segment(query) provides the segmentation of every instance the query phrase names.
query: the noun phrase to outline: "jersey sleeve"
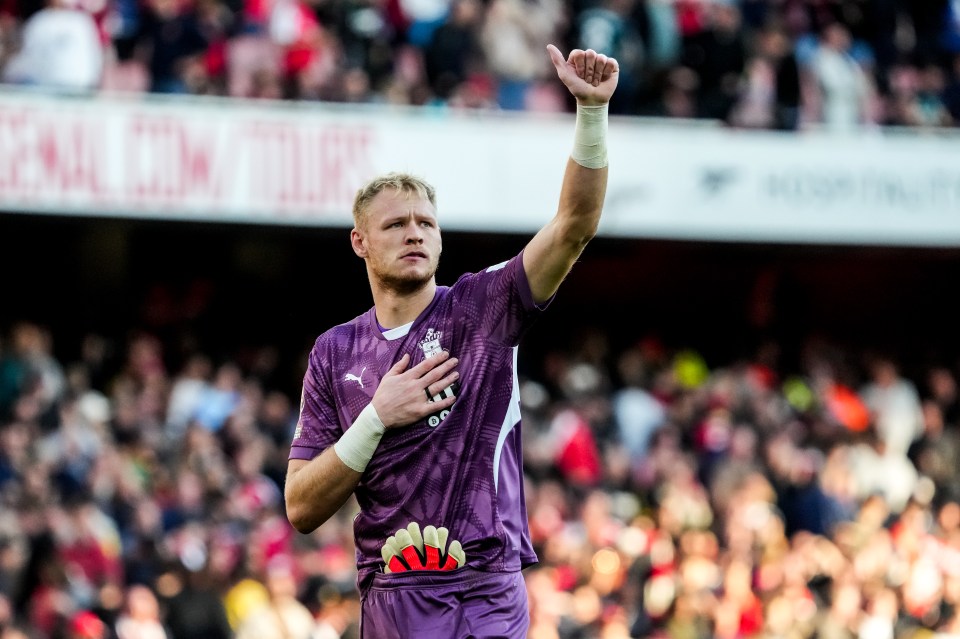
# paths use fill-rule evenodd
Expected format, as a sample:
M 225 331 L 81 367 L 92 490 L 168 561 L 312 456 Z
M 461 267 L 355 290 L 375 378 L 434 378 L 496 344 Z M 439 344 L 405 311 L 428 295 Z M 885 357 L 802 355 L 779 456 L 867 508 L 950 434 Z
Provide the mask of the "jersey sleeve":
M 503 346 L 515 346 L 532 323 L 554 298 L 540 304 L 535 303 L 523 264 L 522 252 L 510 260 L 490 267 L 479 273 L 464 275 L 454 286 L 455 299 L 462 312 L 490 341 Z
M 291 447 L 289 459 L 311 460 L 338 441 L 342 433 L 328 375 L 325 367 L 329 366 L 322 336 L 315 345 L 310 354 L 303 384 L 300 412 Z

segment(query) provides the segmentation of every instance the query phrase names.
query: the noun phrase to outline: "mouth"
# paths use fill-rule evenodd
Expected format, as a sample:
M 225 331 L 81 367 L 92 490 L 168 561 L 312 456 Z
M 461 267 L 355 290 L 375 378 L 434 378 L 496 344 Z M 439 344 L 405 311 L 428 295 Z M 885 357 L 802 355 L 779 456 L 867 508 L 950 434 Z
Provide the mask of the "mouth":
M 412 251 L 401 256 L 401 260 L 412 260 L 410 261 L 426 260 L 427 258 L 426 253 L 419 251 Z

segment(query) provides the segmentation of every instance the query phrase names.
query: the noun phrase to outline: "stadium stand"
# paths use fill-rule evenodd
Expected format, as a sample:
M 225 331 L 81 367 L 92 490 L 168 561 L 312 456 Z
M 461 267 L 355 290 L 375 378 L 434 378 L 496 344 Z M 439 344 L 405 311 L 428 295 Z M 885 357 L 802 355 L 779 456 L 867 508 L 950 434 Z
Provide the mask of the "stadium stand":
M 928 128 L 950 126 L 960 120 L 960 13 L 955 2 L 878 0 L 709 0 L 492 0 L 348 2 L 344 0 L 49 0 L 6 0 L 0 9 L 0 74 L 6 82 L 69 91 L 155 92 L 260 98 L 557 111 L 568 107 L 553 83 L 542 45 L 547 42 L 606 51 L 621 60 L 621 79 L 613 114 L 718 119 L 738 127 L 791 129 L 821 126 L 839 130 L 880 125 Z

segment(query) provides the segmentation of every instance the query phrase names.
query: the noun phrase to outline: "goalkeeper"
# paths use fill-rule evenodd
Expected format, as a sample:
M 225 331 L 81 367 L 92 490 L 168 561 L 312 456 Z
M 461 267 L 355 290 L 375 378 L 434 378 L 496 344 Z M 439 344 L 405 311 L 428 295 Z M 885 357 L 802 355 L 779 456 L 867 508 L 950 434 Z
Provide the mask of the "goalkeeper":
M 452 286 L 437 286 L 435 275 L 442 246 L 433 187 L 415 176 L 393 173 L 372 180 L 356 194 L 351 242 L 354 252 L 365 261 L 374 304 L 368 312 L 319 336 L 311 352 L 304 380 L 300 416 L 292 443 L 285 489 L 288 518 L 300 532 L 310 533 L 335 513 L 354 492 L 360 507 L 354 526 L 362 607 L 361 636 L 379 638 L 428 636 L 439 639 L 467 637 L 526 637 L 529 622 L 522 568 L 538 561 L 530 542 L 523 491 L 517 349 L 521 337 L 552 298 L 598 227 L 607 181 L 607 105 L 618 83 L 618 62 L 594 51 L 573 50 L 566 59 L 552 44 L 547 49 L 559 77 L 578 103 L 572 152 L 563 177 L 556 214 L 513 259 L 463 276 Z

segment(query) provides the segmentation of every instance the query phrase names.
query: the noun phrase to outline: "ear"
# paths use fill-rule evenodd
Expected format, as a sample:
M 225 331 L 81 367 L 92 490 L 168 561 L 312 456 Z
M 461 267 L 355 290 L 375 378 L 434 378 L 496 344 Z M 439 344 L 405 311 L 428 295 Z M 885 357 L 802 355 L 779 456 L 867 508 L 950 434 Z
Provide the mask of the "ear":
M 364 259 L 367 257 L 367 250 L 362 233 L 357 228 L 353 228 L 350 233 L 351 245 L 356 255 Z

